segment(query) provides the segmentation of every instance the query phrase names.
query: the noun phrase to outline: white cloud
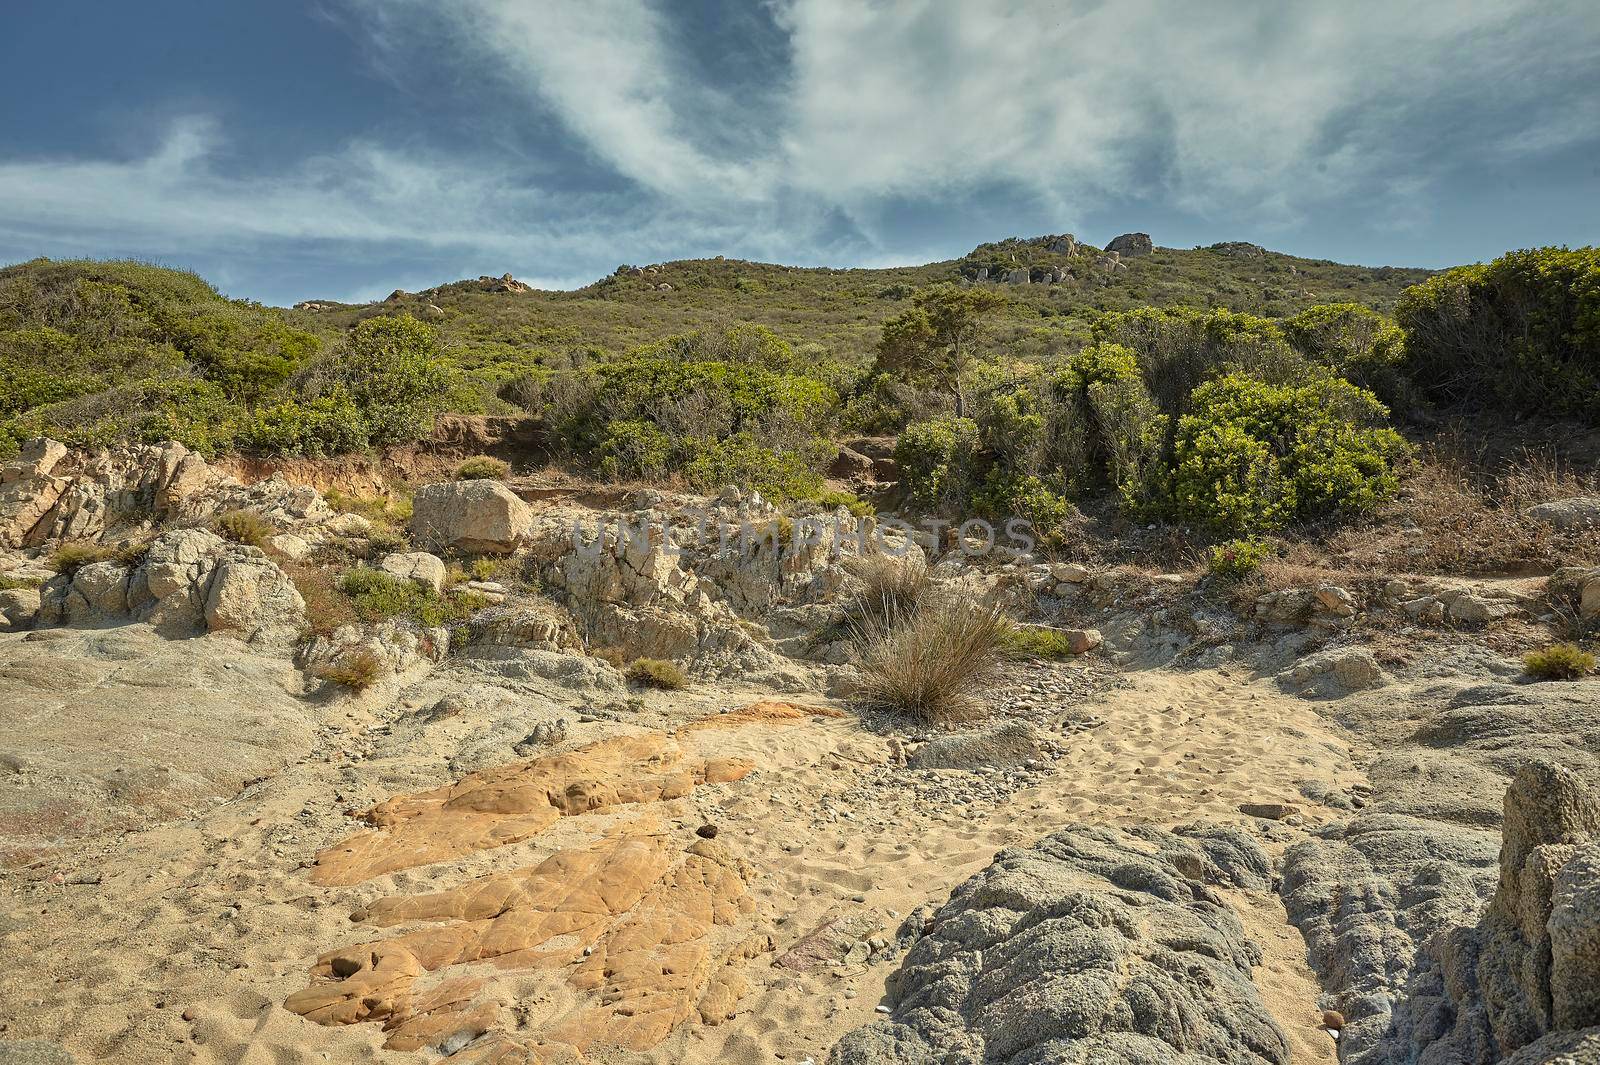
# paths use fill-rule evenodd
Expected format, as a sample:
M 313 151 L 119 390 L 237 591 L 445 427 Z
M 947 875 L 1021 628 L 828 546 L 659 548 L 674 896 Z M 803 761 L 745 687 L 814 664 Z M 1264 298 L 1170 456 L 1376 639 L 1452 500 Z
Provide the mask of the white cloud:
M 1587 0 L 1437 0 L 1421 3 L 1248 0 L 1222 5 L 1133 0 L 1065 4 L 1050 0 L 958 4 L 935 0 L 768 0 L 788 44 L 788 63 L 758 90 L 722 87 L 686 51 L 673 0 L 464 0 L 444 7 L 419 0 L 336 0 L 358 15 L 394 78 L 407 78 L 406 52 L 424 49 L 456 66 L 462 102 L 493 109 L 502 121 L 537 129 L 551 117 L 597 173 L 548 175 L 486 143 L 473 158 L 446 153 L 422 140 L 344 142 L 274 173 L 239 173 L 223 165 L 224 129 L 201 116 L 180 121 L 139 159 L 12 157 L 0 164 L 0 236 L 12 247 L 210 250 L 235 257 L 254 248 L 333 247 L 333 254 L 424 260 L 574 283 L 616 262 L 719 253 L 792 262 L 900 262 L 939 245 L 938 233 L 883 237 L 896 204 L 961 212 L 978 194 L 1043 203 L 1063 228 L 1108 203 L 1153 202 L 1190 215 L 1290 225 L 1331 203 L 1369 219 L 1405 219 L 1460 167 L 1522 160 L 1599 137 L 1600 27 Z

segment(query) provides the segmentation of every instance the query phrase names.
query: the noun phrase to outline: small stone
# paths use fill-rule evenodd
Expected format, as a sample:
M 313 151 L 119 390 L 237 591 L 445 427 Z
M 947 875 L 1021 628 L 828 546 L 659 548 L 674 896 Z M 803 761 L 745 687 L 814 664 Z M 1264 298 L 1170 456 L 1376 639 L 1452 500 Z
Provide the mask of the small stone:
M 718 834 L 718 827 L 713 824 L 703 824 L 694 831 L 698 837 L 706 839 L 714 839 Z

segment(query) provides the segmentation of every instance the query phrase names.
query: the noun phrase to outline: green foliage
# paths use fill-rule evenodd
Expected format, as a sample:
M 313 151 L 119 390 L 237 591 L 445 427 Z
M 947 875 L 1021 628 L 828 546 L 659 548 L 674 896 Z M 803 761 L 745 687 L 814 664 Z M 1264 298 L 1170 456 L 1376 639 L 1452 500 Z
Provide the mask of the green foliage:
M 465 618 L 479 603 L 469 596 L 456 594 L 441 595 L 428 586 L 378 570 L 363 567 L 352 570 L 340 579 L 337 589 L 350 599 L 357 616 L 363 621 L 373 622 L 396 617 L 408 618 L 425 627 L 436 627 Z
M 1004 638 L 1004 646 L 1010 655 L 1017 658 L 1059 661 L 1074 657 L 1067 632 L 1043 626 L 1017 625 L 1010 628 Z
M 42 580 L 37 578 L 20 578 L 7 575 L 0 575 L 0 591 L 37 588 L 42 584 Z
M 1302 384 L 1277 386 L 1245 374 L 1232 374 L 1200 386 L 1192 397 L 1193 412 L 1179 420 L 1173 477 L 1165 505 L 1173 517 L 1237 533 L 1271 530 L 1293 522 L 1370 510 L 1398 488 L 1393 464 L 1408 453 L 1407 445 L 1392 429 L 1380 428 L 1388 412 L 1372 394 L 1335 377 L 1314 378 Z
M 1600 275 L 1600 249 L 1546 248 L 1511 252 L 1486 265 L 1457 267 L 1404 291 L 1396 307 L 1396 318 L 1405 335 L 1405 368 L 1414 384 L 1435 400 L 1446 403 L 1493 404 L 1515 414 L 1566 415 L 1600 425 Z
M 1272 553 L 1270 545 L 1258 539 L 1243 538 L 1233 540 L 1213 546 L 1209 554 L 1208 569 L 1212 576 L 1225 583 L 1234 583 L 1255 575 Z
M 954 396 L 956 416 L 965 415 L 965 398 L 962 388 L 962 378 L 975 355 L 973 348 L 983 318 L 1007 305 L 1007 297 L 991 288 L 962 288 L 952 285 L 940 285 L 916 297 L 912 308 L 884 322 L 877 349 L 879 367 L 913 380 L 924 379 Z
M 606 435 L 596 450 L 600 459 L 599 468 L 602 475 L 611 480 L 630 478 L 650 480 L 664 476 L 674 462 L 680 446 L 651 420 L 629 418 L 611 421 L 606 426 Z
M 1596 656 L 1584 651 L 1575 644 L 1569 642 L 1555 644 L 1527 653 L 1524 658 L 1524 668 L 1528 674 L 1546 680 L 1576 680 L 1591 674 L 1596 668 Z
M 1409 402 L 1411 388 L 1404 374 L 1405 352 L 1404 335 L 1393 321 L 1362 305 L 1350 303 L 1314 306 L 1286 320 L 1282 327 L 1290 343 L 1307 358 L 1330 367 L 1349 381 L 1372 391 L 1391 406 Z
M 625 359 L 580 371 L 548 411 L 557 431 L 574 453 L 599 455 L 601 472 L 610 478 L 655 478 L 679 472 L 694 486 L 707 491 L 731 482 L 754 488 L 775 499 L 804 498 L 821 486 L 820 471 L 837 453 L 827 434 L 838 393 L 813 377 L 778 372 L 746 362 L 685 362 L 637 353 Z
M 316 398 L 347 398 L 364 419 L 368 443 L 379 446 L 418 440 L 431 432 L 434 417 L 444 409 L 444 402 L 450 388 L 450 377 L 442 362 L 442 352 L 433 328 L 410 316 L 371 318 L 359 324 L 333 354 L 313 370 L 307 382 L 308 393 Z
M 756 489 L 772 500 L 810 499 L 821 487 L 824 477 L 815 469 L 830 457 L 833 449 L 821 441 L 804 451 L 774 451 L 752 433 L 743 432 L 721 440 L 691 440 L 689 450 L 691 457 L 683 469 L 686 481 L 701 492 L 711 492 L 724 485 L 734 484 Z
M 1038 536 L 1047 543 L 1057 540 L 1078 514 L 1077 507 L 1038 475 L 1017 473 L 998 468 L 992 470 L 972 499 L 973 507 L 981 515 L 997 520 L 1018 516 L 1030 522 Z
M 900 482 L 911 505 L 931 512 L 963 503 L 971 489 L 979 437 L 977 424 L 969 418 L 943 416 L 908 426 L 896 442 L 895 456 L 900 472 Z
M 503 481 L 509 476 L 510 470 L 507 462 L 488 456 L 477 456 L 466 460 L 457 467 L 455 474 L 456 480 L 476 480 L 483 479 Z
M 689 679 L 682 669 L 674 663 L 667 660 L 641 657 L 633 660 L 626 669 L 625 676 L 628 682 L 639 686 L 673 691 L 685 689 L 689 684 Z
M 814 499 L 823 509 L 832 511 L 844 506 L 854 517 L 864 517 L 874 514 L 874 509 L 871 504 L 858 498 L 855 494 L 847 491 L 829 489 L 819 492 Z
M 246 510 L 232 510 L 219 515 L 212 522 L 212 530 L 226 540 L 259 548 L 264 548 L 268 540 L 273 536 L 275 531 L 272 525 L 257 513 Z

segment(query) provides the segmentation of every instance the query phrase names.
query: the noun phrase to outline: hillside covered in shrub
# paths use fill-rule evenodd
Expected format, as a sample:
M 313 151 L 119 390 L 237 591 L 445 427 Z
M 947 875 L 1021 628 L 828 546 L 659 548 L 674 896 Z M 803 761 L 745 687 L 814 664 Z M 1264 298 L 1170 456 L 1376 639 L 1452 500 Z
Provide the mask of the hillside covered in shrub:
M 1131 519 L 1172 521 L 1242 535 L 1362 513 L 1392 493 L 1409 448 L 1398 429 L 1429 405 L 1600 420 L 1600 261 L 1592 249 L 1527 251 L 1446 272 L 1344 266 L 1277 254 L 1244 243 L 1110 255 L 1060 236 L 986 244 L 961 260 L 877 271 L 794 268 L 720 259 L 624 268 L 580 291 L 543 293 L 506 278 L 458 282 L 361 306 L 312 301 L 287 310 L 226 298 L 195 275 L 138 263 L 40 260 L 0 269 L 0 452 L 35 434 L 82 446 L 175 438 L 200 451 L 325 456 L 423 440 L 442 412 L 536 415 L 551 456 L 610 479 L 672 481 L 705 491 L 736 481 L 780 499 L 815 498 L 841 438 L 897 435 L 901 502 L 927 511 L 1027 516 L 1046 531 L 1065 527 L 1080 500 L 1111 496 Z

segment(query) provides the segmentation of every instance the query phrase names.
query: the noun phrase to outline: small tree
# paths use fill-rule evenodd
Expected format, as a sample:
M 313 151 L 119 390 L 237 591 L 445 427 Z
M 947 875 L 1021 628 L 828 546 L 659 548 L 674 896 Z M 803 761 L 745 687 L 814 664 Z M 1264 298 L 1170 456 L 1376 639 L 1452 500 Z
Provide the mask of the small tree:
M 972 347 L 983 317 L 1008 303 L 1004 295 L 986 288 L 961 288 L 945 284 L 916 297 L 913 308 L 884 322 L 878 348 L 879 365 L 906 376 L 930 378 L 954 397 L 956 417 L 965 417 L 967 407 L 961 381 L 972 359 Z
M 418 439 L 430 433 L 434 417 L 443 409 L 450 382 L 434 329 L 411 316 L 369 318 L 358 325 L 335 352 L 323 375 L 329 385 L 347 395 L 367 424 L 372 445 L 399 443 Z

